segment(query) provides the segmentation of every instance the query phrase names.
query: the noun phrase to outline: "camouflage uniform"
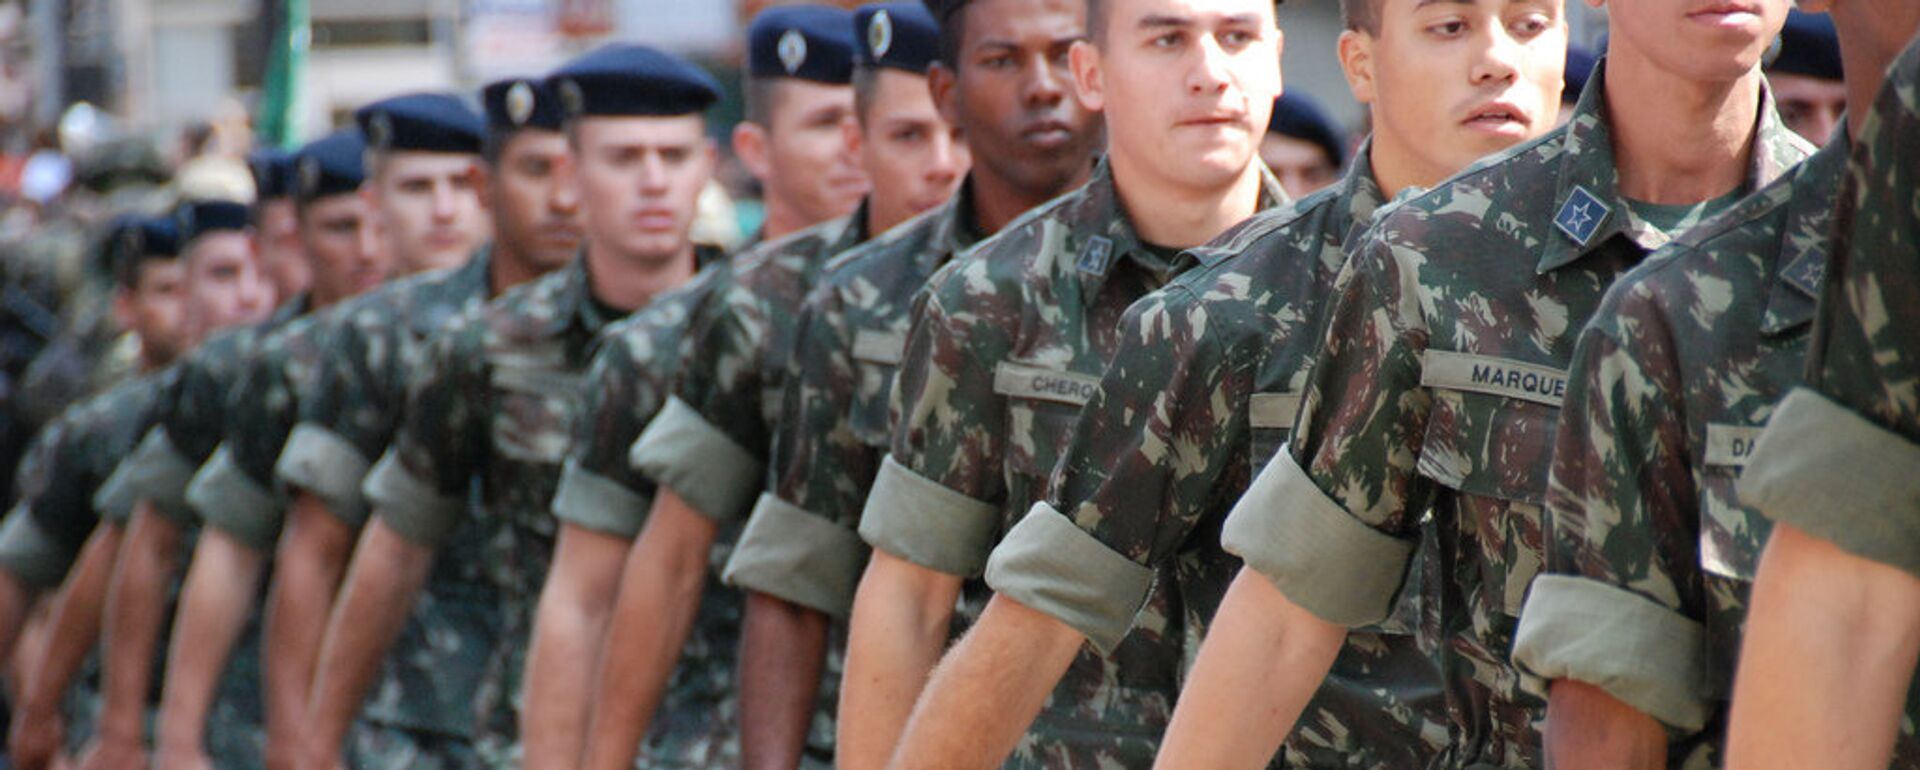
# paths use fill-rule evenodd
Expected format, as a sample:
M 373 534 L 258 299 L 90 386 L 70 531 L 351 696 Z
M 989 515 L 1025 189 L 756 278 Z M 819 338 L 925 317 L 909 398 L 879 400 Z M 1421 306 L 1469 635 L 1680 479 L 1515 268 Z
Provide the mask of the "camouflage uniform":
M 732 269 L 690 308 L 679 361 L 665 402 L 632 445 L 628 460 L 638 475 L 674 491 L 702 514 L 724 527 L 711 556 L 714 569 L 708 579 L 717 580 L 755 495 L 764 488 L 766 466 L 801 302 L 827 260 L 865 239 L 865 206 L 854 213 L 761 245 L 732 259 Z M 731 691 L 743 597 L 731 589 L 712 584 L 702 596 L 703 613 L 712 623 L 693 638 L 704 646 L 683 653 L 677 671 L 697 665 L 705 670 L 683 674 Z M 723 699 L 729 708 L 717 717 L 690 717 L 694 723 L 726 727 L 723 752 L 737 753 L 737 705 L 731 692 Z M 805 755 L 818 759 L 831 757 L 832 735 L 811 730 Z M 823 682 L 816 712 L 833 710 L 835 688 Z M 653 756 L 653 741 L 667 738 L 658 730 L 643 754 Z
M 950 201 L 828 261 L 799 315 L 769 460 L 772 492 L 760 495 L 725 571 L 728 584 L 770 595 L 845 620 L 868 549 L 857 533 L 859 511 L 885 451 L 889 427 L 888 396 L 905 341 L 910 299 L 936 270 L 979 238 L 972 228 L 971 185 L 965 182 Z M 837 622 L 832 629 L 818 708 L 810 728 L 810 761 L 831 766 L 840 673 L 844 669 L 845 623 Z
M 1513 669 L 1508 658 L 1522 599 L 1542 560 L 1541 507 L 1545 499 L 1551 444 L 1576 336 L 1611 283 L 1670 237 L 1644 220 L 1618 192 L 1602 72 L 1597 72 L 1565 127 L 1510 151 L 1384 213 L 1356 245 L 1334 288 L 1327 333 L 1287 452 L 1281 453 L 1261 472 L 1223 527 L 1223 543 L 1300 606 L 1329 621 L 1357 627 L 1384 619 L 1401 587 L 1418 540 L 1426 537 L 1417 637 L 1443 673 L 1452 735 L 1437 764 L 1449 767 L 1539 767 L 1544 684 Z M 1764 96 L 1745 190 L 1766 184 L 1806 154 L 1804 145 L 1780 124 L 1769 93 Z
M 582 259 L 456 318 L 429 340 L 410 382 L 392 445 L 364 479 L 364 494 L 384 523 L 405 539 L 445 553 L 421 601 L 433 605 L 419 613 L 447 621 L 446 633 L 428 633 L 418 645 L 394 651 L 407 656 L 407 669 L 432 678 L 416 687 L 390 679 L 371 695 L 369 720 L 417 732 L 469 739 L 487 766 L 518 765 L 515 707 L 534 608 L 552 556 L 555 525 L 548 513 L 583 395 L 581 380 L 597 334 L 616 316 L 591 298 L 587 265 Z M 412 700 L 428 694 L 430 704 Z
M 1173 258 L 1141 242 L 1120 204 L 1110 171 L 1102 161 L 1086 185 L 1027 213 L 940 270 L 917 297 L 892 403 L 891 453 L 881 462 L 858 529 L 870 545 L 934 571 L 967 578 L 959 612 L 962 625 L 975 621 L 990 595 L 980 576 L 995 543 L 1042 495 L 1079 412 L 1121 341 L 1117 326 L 1125 307 L 1164 284 L 1177 271 Z M 1009 759 L 1008 768 L 1146 767 L 1152 759 L 1177 691 L 1181 655 L 1164 641 L 1184 633 L 1175 595 L 1157 589 L 1146 600 L 1138 632 L 1106 654 L 1081 652 Z M 1263 172 L 1262 209 L 1284 201 L 1284 192 Z
M 1913 470 L 1920 466 L 1920 337 L 1920 163 L 1920 42 L 1915 42 L 1896 60 L 1861 132 L 1848 167 L 1828 277 L 1818 306 L 1805 386 L 1794 391 L 1776 410 L 1739 486 L 1741 500 L 1766 515 L 1834 543 L 1852 553 L 1920 575 L 1920 487 Z M 1915 725 L 1920 722 L 1920 676 L 1909 690 L 1895 764 L 1908 768 L 1916 763 Z
M 333 326 L 326 352 L 298 401 L 298 420 L 288 435 L 273 471 L 280 481 L 316 495 L 338 516 L 357 529 L 365 520 L 366 502 L 359 489 L 370 463 L 388 444 L 399 421 L 409 375 L 418 368 L 427 338 L 462 313 L 475 312 L 488 298 L 490 255 L 484 248 L 462 266 L 403 278 L 350 301 L 329 317 Z M 436 714 L 456 713 L 468 705 L 457 699 L 469 696 L 468 683 L 433 667 L 440 662 L 429 640 L 454 638 L 493 628 L 477 620 L 469 589 L 453 577 L 461 565 L 437 559 L 421 602 L 415 606 L 390 655 L 383 656 L 376 698 L 350 736 L 353 756 L 368 767 L 414 767 L 432 756 L 445 767 L 473 767 L 480 763 L 467 729 L 443 730 Z
M 1324 299 L 1344 259 L 1344 243 L 1370 221 L 1382 198 L 1363 148 L 1343 183 L 1290 206 L 1261 213 L 1207 245 L 1186 253 L 1199 264 L 1133 305 L 1119 323 L 1119 349 L 1080 416 L 1048 492 L 995 548 L 986 572 L 989 587 L 1075 627 L 1102 651 L 1114 651 L 1133 629 L 1137 612 L 1157 585 L 1172 593 L 1183 634 L 1160 634 L 1157 641 L 1189 664 L 1240 562 L 1219 548 L 1220 523 L 1255 473 L 1284 443 L 1324 327 Z M 1355 634 L 1284 752 L 1285 765 L 1300 767 L 1371 768 L 1421 767 L 1444 746 L 1446 730 L 1437 672 L 1413 642 L 1410 625 Z

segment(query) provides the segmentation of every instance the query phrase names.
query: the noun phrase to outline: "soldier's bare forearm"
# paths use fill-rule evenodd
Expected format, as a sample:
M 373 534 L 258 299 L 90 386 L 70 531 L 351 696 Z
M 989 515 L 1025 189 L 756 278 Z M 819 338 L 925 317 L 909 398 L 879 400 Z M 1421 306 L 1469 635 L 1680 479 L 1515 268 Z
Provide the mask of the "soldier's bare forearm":
M 1550 688 L 1546 741 L 1549 765 L 1559 770 L 1659 770 L 1667 765 L 1665 732 L 1658 722 L 1595 686 L 1574 680 L 1555 680 Z
M 274 575 L 265 604 L 263 635 L 263 678 L 270 764 L 289 767 L 295 754 L 321 643 L 335 596 L 356 539 L 354 529 L 331 514 L 318 496 L 296 490 L 290 504 L 285 532 L 277 545 Z
M 400 632 L 427 577 L 433 556 L 429 548 L 406 540 L 376 515 L 364 528 L 328 622 L 318 658 L 305 719 L 302 768 L 331 768 L 344 742 L 349 727 L 377 673 L 382 656 Z
M 1230 586 L 1181 695 L 1154 767 L 1164 770 L 1191 768 L 1264 768 L 1293 727 L 1308 701 L 1322 683 L 1345 639 L 1346 628 L 1323 621 L 1287 599 L 1269 580 L 1250 569 L 1242 569 Z
M 99 636 L 106 593 L 124 529 L 118 524 L 103 521 L 91 534 L 61 590 L 55 595 L 45 638 L 33 652 L 39 656 L 22 668 L 32 676 L 24 685 L 20 708 L 14 713 L 10 746 L 13 761 L 21 767 L 35 767 L 51 760 L 60 743 L 59 702 Z
M 650 516 L 625 561 L 614 616 L 608 631 L 583 766 L 591 770 L 620 770 L 631 766 L 641 738 L 647 730 L 690 631 L 703 591 L 709 554 L 716 532 L 714 524 L 669 490 L 660 490 Z
M 920 697 L 893 756 L 893 768 L 996 768 L 1009 756 L 1084 643 L 1084 637 L 1065 624 L 1003 595 L 996 595 L 973 628 L 940 663 Z
M 959 578 L 941 574 L 876 549 L 862 578 L 853 606 L 846 671 L 843 675 L 835 758 L 845 770 L 877 770 L 886 766 L 919 695 L 945 646 L 953 605 L 962 585 Z
M 1887 767 L 1900 722 L 1902 703 L 1920 653 L 1920 579 L 1899 569 L 1848 553 L 1831 543 L 1783 523 L 1777 525 L 1765 550 L 1753 590 L 1737 678 L 1728 741 L 1729 769 L 1818 767 L 1846 770 Z
M 165 518 L 151 505 L 144 502 L 136 505 L 118 554 L 107 596 L 103 642 L 102 702 L 98 726 L 103 737 L 138 740 L 144 733 L 144 708 L 152 677 L 153 659 L 166 618 L 167 590 L 180 559 L 182 533 L 179 525 Z
M 233 647 L 245 628 L 263 571 L 265 555 L 215 528 L 206 528 L 195 548 L 175 617 L 155 740 L 162 751 L 198 752 L 203 747 L 206 722 L 218 684 Z
M 562 523 L 551 571 L 543 587 L 528 655 L 525 696 L 521 722 L 526 767 L 560 768 L 573 767 L 580 761 L 587 735 L 594 674 L 599 668 L 605 635 L 618 588 L 622 566 L 631 544 L 629 540 Z
M 825 663 L 829 619 L 822 613 L 755 591 L 748 591 L 743 622 L 740 657 L 741 750 L 743 766 L 749 770 L 787 770 L 798 766 L 804 750 Z

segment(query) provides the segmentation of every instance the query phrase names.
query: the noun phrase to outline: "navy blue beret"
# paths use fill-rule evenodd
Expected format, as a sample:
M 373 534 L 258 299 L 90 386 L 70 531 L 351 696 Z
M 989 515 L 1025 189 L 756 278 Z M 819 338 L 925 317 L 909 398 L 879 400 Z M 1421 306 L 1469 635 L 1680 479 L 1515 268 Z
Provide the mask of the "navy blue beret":
M 303 203 L 326 197 L 355 192 L 364 181 L 364 158 L 367 147 L 358 130 L 349 128 L 333 132 L 302 147 L 295 157 L 296 190 L 293 197 Z
M 111 225 L 109 251 L 113 269 L 118 270 L 122 267 L 148 258 L 176 258 L 180 249 L 177 227 L 172 216 L 148 216 L 127 214 L 116 218 Z
M 1825 14 L 1809 13 L 1792 9 L 1779 36 L 1778 55 L 1766 69 L 1770 72 L 1794 74 L 1820 79 L 1837 81 L 1844 78 L 1837 36 L 1830 18 Z
M 751 22 L 748 32 L 748 74 L 755 78 L 789 77 L 842 86 L 850 82 L 853 63 L 853 41 L 851 15 L 842 9 L 820 5 L 775 5 L 762 11 Z
M 1268 128 L 1269 132 L 1313 143 L 1321 147 L 1336 167 L 1344 167 L 1346 154 L 1344 133 L 1311 97 L 1300 91 L 1291 89 L 1275 100 Z
M 287 197 L 292 193 L 293 159 L 292 153 L 274 148 L 260 148 L 250 153 L 247 160 L 255 183 L 257 200 L 267 200 Z
M 179 247 L 183 250 L 194 241 L 204 235 L 220 231 L 246 231 L 250 226 L 250 211 L 247 205 L 232 201 L 207 199 L 184 201 L 177 206 L 173 215 Z
M 1564 72 L 1564 88 L 1561 99 L 1564 104 L 1572 104 L 1578 101 L 1598 62 L 1598 56 L 1592 51 L 1583 47 L 1570 44 L 1567 48 Z
M 719 86 L 705 71 L 682 58 L 642 45 L 614 43 L 605 45 L 564 64 L 549 76 L 548 86 L 557 95 L 564 111 L 571 116 L 675 116 L 704 112 L 719 96 Z
M 459 154 L 477 154 L 481 152 L 485 128 L 480 117 L 456 96 L 439 93 L 416 93 L 389 98 L 366 105 L 355 112 L 355 120 L 369 147 L 380 151 L 403 150 Z
M 889 67 L 923 75 L 939 53 L 939 24 L 925 7 L 916 2 L 887 2 L 864 5 L 855 11 L 853 29 L 856 36 L 856 63 L 861 66 Z
M 565 114 L 555 94 L 543 79 L 509 78 L 486 85 L 482 92 L 482 100 L 489 130 L 498 133 L 510 132 L 525 128 L 559 131 Z

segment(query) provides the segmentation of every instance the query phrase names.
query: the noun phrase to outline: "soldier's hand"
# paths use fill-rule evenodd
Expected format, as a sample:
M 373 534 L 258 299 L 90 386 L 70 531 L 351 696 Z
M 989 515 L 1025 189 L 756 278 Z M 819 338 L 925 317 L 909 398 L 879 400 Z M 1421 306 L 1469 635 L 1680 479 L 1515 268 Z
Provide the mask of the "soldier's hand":
M 52 770 L 65 740 L 63 719 L 56 709 L 43 709 L 28 707 L 14 715 L 8 741 L 8 752 L 14 767 L 20 770 Z
M 78 770 L 145 770 L 148 762 L 144 749 L 136 739 L 110 737 L 102 735 L 93 739 L 81 754 Z
M 204 751 L 198 747 L 178 748 L 163 746 L 155 753 L 154 770 L 216 770 Z

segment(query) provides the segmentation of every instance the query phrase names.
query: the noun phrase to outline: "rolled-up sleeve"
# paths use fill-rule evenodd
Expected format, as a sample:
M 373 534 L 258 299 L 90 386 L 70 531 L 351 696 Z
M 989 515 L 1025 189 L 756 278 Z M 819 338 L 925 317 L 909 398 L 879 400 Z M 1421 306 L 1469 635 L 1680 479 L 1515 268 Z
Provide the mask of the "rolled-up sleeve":
M 747 514 L 762 485 L 765 464 L 752 452 L 737 443 L 686 402 L 672 396 L 633 445 L 630 460 L 634 467 L 663 487 L 670 489 L 708 518 L 722 522 L 735 520 Z
M 1852 553 L 1920 575 L 1920 472 L 1920 446 L 1863 418 L 1812 390 L 1796 389 L 1773 415 L 1739 483 L 1742 499 L 1769 517 L 1830 541 Z
M 1564 575 L 1542 575 L 1534 581 L 1517 630 L 1513 655 L 1515 664 L 1543 678 L 1576 680 L 1592 685 L 1679 732 L 1693 733 L 1703 728 L 1713 707 L 1707 695 L 1705 628 L 1699 623 L 1631 591 L 1589 579 Z
M 997 592 L 1054 617 L 1079 631 L 1103 653 L 1114 650 L 1130 631 L 1153 586 L 1156 572 L 1114 551 L 1042 501 L 1021 520 L 994 549 L 986 570 L 986 581 Z
M 367 512 L 367 502 L 361 487 L 372 465 L 353 443 L 326 427 L 315 423 L 299 423 L 290 433 L 285 447 L 276 463 L 275 472 L 282 481 L 312 493 L 326 504 L 335 516 L 354 524 L 364 523 Z
M 284 509 L 279 499 L 236 465 L 229 447 L 223 444 L 195 475 L 187 490 L 187 500 L 207 524 L 228 534 L 247 547 L 263 552 L 272 548 L 278 537 L 284 516 Z
M 861 570 L 867 560 L 868 548 L 857 533 L 816 514 L 798 508 L 769 493 L 761 495 L 724 571 L 724 580 L 733 585 L 771 595 L 838 617 L 848 617 Z

